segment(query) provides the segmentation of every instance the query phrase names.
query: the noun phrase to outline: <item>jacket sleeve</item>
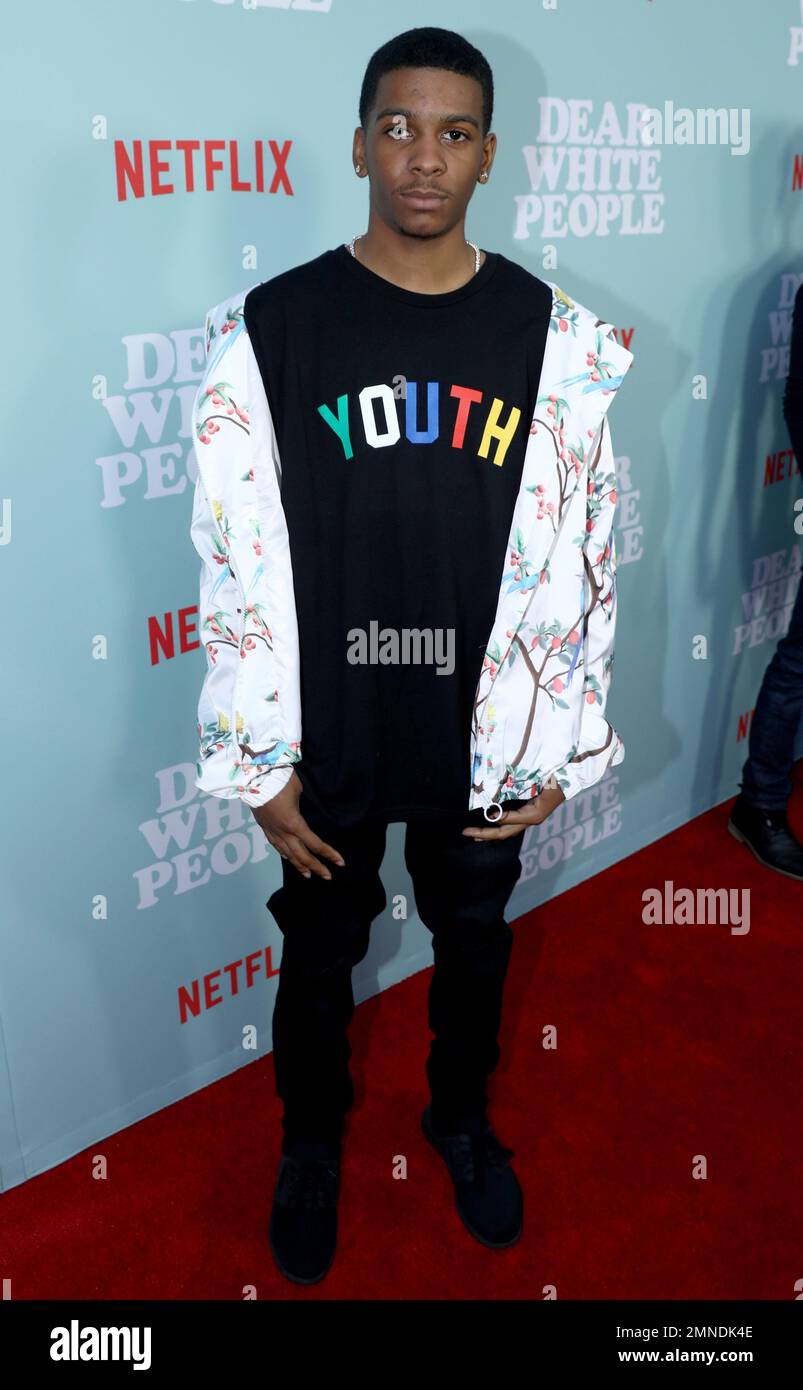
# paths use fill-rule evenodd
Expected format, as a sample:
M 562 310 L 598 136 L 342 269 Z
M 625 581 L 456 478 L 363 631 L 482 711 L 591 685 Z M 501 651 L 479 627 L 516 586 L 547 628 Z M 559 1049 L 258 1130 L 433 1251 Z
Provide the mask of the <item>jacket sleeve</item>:
M 223 798 L 239 797 L 251 806 L 263 805 L 283 790 L 300 758 L 300 715 L 297 685 L 297 639 L 286 533 L 272 454 L 273 434 L 268 405 L 246 333 L 241 327 L 238 340 L 210 372 L 209 360 L 193 409 L 196 460 L 198 464 L 191 527 L 191 539 L 200 559 L 198 625 L 206 666 L 197 706 L 199 751 L 195 784 L 204 793 Z M 209 344 L 209 325 L 215 311 L 209 311 L 206 339 Z M 274 536 L 276 540 L 275 574 L 272 565 Z
M 586 533 L 583 550 L 586 585 L 586 598 L 583 623 L 583 695 L 580 727 L 574 755 L 554 774 L 567 799 L 597 782 L 609 766 L 621 763 L 625 755 L 624 743 L 605 715 L 612 674 L 617 607 L 617 562 L 614 523 L 617 494 L 615 465 L 608 417 L 605 413 L 592 444 L 586 511 Z

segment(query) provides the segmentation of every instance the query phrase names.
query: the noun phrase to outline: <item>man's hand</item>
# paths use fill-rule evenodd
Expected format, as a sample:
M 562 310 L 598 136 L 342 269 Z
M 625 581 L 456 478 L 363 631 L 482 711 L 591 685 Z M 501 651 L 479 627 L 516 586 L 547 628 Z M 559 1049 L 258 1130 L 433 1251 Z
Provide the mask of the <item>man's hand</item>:
M 283 790 L 265 804 L 250 809 L 271 844 L 307 878 L 313 873 L 331 881 L 332 874 L 310 851 L 314 851 L 341 867 L 346 864 L 339 852 L 316 835 L 298 809 L 299 801 L 303 785 L 294 771 Z
M 468 838 L 479 840 L 491 840 L 504 839 L 517 834 L 522 834 L 528 825 L 541 823 L 566 799 L 562 790 L 555 784 L 551 785 L 548 781 L 539 795 L 533 798 L 526 807 L 505 812 L 489 829 L 481 829 L 475 826 L 466 827 L 462 833 Z

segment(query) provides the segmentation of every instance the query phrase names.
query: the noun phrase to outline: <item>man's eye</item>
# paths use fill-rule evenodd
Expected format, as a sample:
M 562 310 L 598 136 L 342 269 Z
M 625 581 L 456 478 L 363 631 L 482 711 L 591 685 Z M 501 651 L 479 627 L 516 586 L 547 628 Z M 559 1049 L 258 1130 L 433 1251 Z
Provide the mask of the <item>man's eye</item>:
M 395 125 L 385 129 L 385 134 L 390 134 L 395 140 L 400 140 L 405 136 L 411 133 L 407 127 Z M 466 141 L 468 137 L 464 131 L 454 128 L 446 132 L 449 135 L 456 134 L 461 137 L 460 141 L 453 141 L 451 140 L 447 143 L 458 143 Z

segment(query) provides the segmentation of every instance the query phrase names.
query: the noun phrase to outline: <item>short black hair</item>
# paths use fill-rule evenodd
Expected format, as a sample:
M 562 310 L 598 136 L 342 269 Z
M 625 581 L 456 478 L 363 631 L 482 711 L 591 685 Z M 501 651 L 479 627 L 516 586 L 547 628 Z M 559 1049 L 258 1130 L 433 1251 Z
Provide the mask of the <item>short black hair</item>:
M 492 71 L 484 55 L 464 37 L 453 31 L 442 28 L 425 26 L 413 28 L 391 39 L 374 52 L 369 61 L 363 79 L 359 102 L 360 125 L 365 128 L 367 117 L 375 102 L 379 80 L 383 74 L 404 67 L 422 67 L 441 68 L 476 79 L 482 87 L 482 136 L 486 136 L 490 130 L 493 113 L 494 92 Z

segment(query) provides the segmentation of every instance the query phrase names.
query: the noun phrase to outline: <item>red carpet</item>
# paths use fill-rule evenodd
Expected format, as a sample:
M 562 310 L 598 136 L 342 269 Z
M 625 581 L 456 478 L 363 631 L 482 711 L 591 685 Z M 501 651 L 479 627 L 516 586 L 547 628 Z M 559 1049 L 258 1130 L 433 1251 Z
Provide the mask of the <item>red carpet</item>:
M 258 1298 L 542 1298 L 552 1285 L 560 1299 L 792 1299 L 801 1268 L 801 940 L 803 885 L 765 869 L 725 831 L 731 800 L 516 922 L 499 1068 L 491 1083 L 492 1121 L 508 1146 L 525 1193 L 525 1235 L 508 1251 L 489 1251 L 470 1238 L 456 1214 L 447 1170 L 419 1131 L 426 1090 L 428 970 L 358 1007 L 351 1032 L 356 1099 L 345 1141 L 338 1254 L 326 1280 L 310 1289 L 288 1283 L 275 1268 L 265 1235 L 280 1143 L 279 1113 L 269 1056 L 7 1193 L 0 1204 L 0 1276 L 13 1277 L 12 1298 L 242 1298 L 244 1286 L 255 1285 Z M 740 937 L 723 924 L 648 926 L 642 922 L 641 892 L 670 878 L 676 886 L 750 888 L 751 930 Z M 803 783 L 797 780 L 789 821 L 803 839 Z M 109 1180 L 90 1179 L 92 1152 L 108 1156 Z M 543 1029 L 557 1028 L 558 1050 L 543 1050 Z M 396 1155 L 407 1156 L 407 1180 L 391 1176 Z M 708 1177 L 694 1178 L 701 1155 Z

